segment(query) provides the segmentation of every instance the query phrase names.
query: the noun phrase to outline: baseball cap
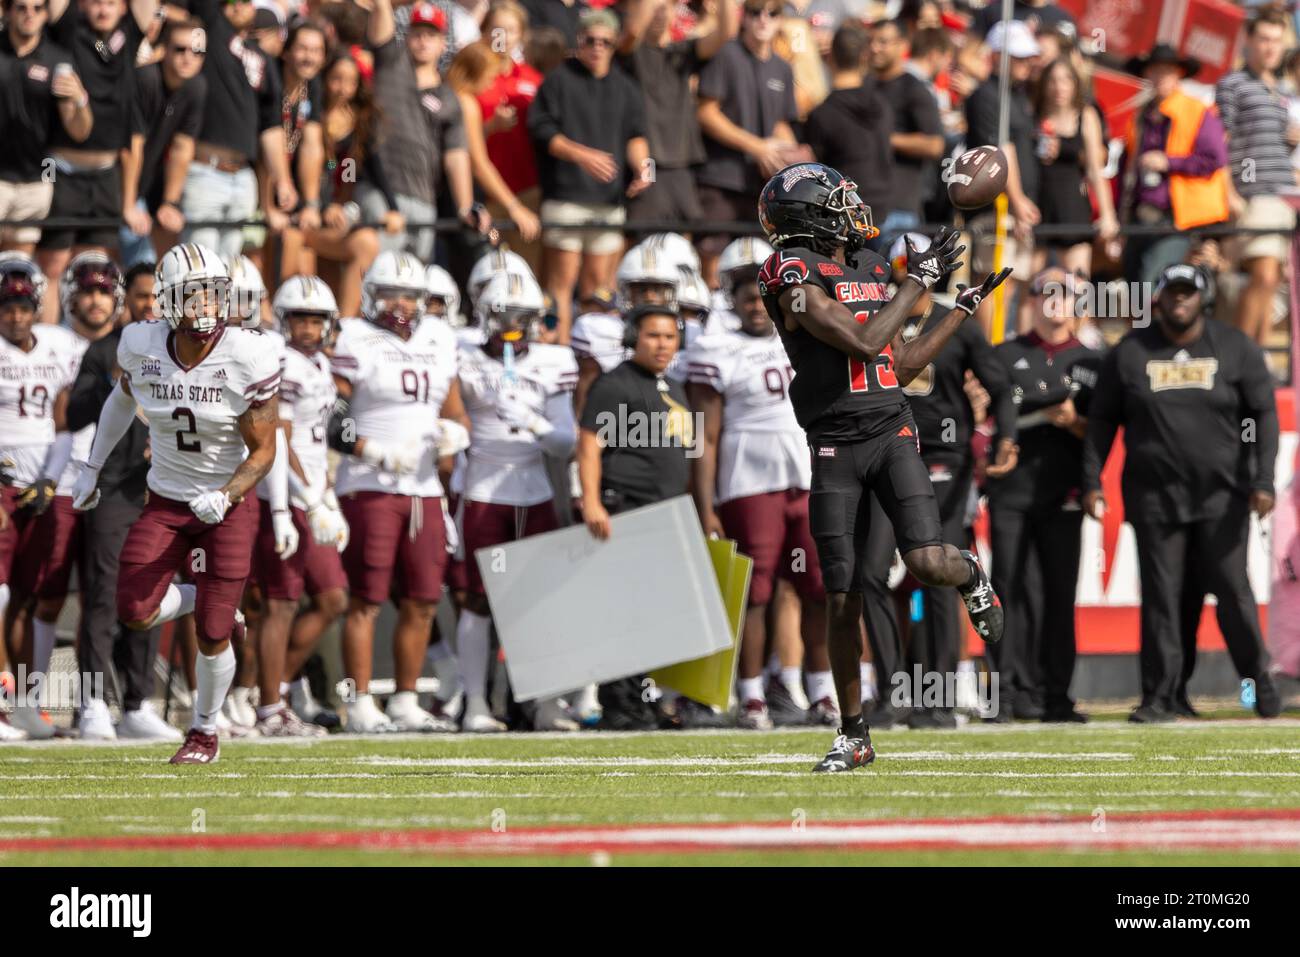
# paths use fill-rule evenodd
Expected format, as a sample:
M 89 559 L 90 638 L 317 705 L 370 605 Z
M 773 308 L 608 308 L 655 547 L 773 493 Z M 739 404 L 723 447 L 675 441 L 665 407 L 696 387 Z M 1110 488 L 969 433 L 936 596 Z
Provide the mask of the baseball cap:
M 999 21 L 989 31 L 986 41 L 993 52 L 1001 53 L 1004 47 L 1012 58 L 1026 59 L 1038 56 L 1040 47 L 1029 26 L 1021 21 L 1013 20 L 1008 22 Z
M 429 26 L 445 34 L 447 25 L 446 16 L 442 9 L 430 2 L 422 2 L 412 6 L 410 18 L 410 26 Z
M 1204 271 L 1196 266 L 1184 263 L 1168 265 L 1161 273 L 1157 286 L 1156 295 L 1171 286 L 1191 286 L 1198 292 L 1204 294 L 1209 291 L 1209 285 Z

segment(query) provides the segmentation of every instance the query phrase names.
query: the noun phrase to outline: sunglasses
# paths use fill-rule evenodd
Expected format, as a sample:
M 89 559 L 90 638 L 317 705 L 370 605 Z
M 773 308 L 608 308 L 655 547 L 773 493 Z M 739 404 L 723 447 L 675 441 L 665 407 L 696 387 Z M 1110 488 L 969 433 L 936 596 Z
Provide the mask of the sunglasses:
M 580 39 L 580 45 L 584 47 L 612 48 L 614 44 L 613 40 L 605 37 L 585 36 Z

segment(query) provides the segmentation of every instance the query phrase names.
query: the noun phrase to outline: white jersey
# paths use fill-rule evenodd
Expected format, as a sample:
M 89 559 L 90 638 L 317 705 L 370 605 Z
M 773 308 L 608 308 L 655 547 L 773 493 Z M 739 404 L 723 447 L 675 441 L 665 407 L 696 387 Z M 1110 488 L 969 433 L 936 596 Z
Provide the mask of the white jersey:
M 417 329 L 409 340 L 364 319 L 344 319 L 342 323 L 331 365 L 332 372 L 352 383 L 350 414 L 356 424 L 356 437 L 373 439 L 391 449 L 422 442 L 425 446 L 416 473 L 398 476 L 353 456 L 344 456 L 335 479 L 339 496 L 357 491 L 375 491 L 422 497 L 440 497 L 443 492 L 437 469 L 436 444 L 440 411 L 457 373 L 457 342 L 449 325 L 437 321 Z
M 624 321 L 618 313 L 586 313 L 575 320 L 571 333 L 572 350 L 578 358 L 587 357 L 594 359 L 599 365 L 602 373 L 610 372 L 632 356 L 632 351 L 623 345 Z M 678 349 L 665 372 L 665 377 L 684 383 L 687 379 L 687 369 L 683 349 Z M 687 322 L 686 327 L 686 348 L 697 336 L 699 323 Z M 697 326 L 696 334 L 692 333 L 691 325 Z
M 73 434 L 71 458 L 58 479 L 56 494 L 62 496 L 71 496 L 76 479 L 80 472 L 81 464 L 89 458 L 97 424 L 92 423 Z M 62 350 L 68 364 L 70 382 L 75 382 L 84 355 L 92 341 L 72 329 L 65 327 L 56 327 L 59 332 L 66 333 Z
M 269 350 L 274 351 L 276 362 L 281 372 L 281 390 L 283 390 L 284 354 L 286 349 L 284 336 L 282 332 L 264 326 L 259 328 L 265 338 L 265 347 Z M 260 500 L 269 501 L 270 497 L 269 476 L 262 479 L 256 486 L 256 494 Z M 286 417 L 282 407 L 279 413 L 282 420 Z
M 280 418 L 291 425 L 290 446 L 302 467 L 308 482 L 313 488 L 322 489 L 327 485 L 328 463 L 327 432 L 337 393 L 328 358 L 320 351 L 310 356 L 289 345 L 284 355 L 280 397 Z M 291 505 L 305 509 L 305 504 L 297 495 L 291 495 Z
M 719 503 L 742 497 L 787 489 L 810 489 L 811 466 L 806 436 L 799 426 L 787 394 L 793 373 L 779 335 L 756 337 L 736 331 L 703 336 L 687 354 L 690 381 L 710 386 L 723 397 L 723 416 L 718 458 L 716 499 Z
M 529 433 L 510 429 L 498 416 L 496 409 L 500 391 L 513 389 L 534 412 L 551 420 L 558 416 L 572 417 L 572 393 L 576 386 L 578 373 L 573 351 L 564 346 L 530 342 L 524 355 L 513 359 L 514 383 L 507 383 L 504 364 L 480 347 L 466 349 L 460 355 L 460 379 L 462 396 L 471 424 L 471 443 L 468 449 L 463 495 L 469 500 L 527 507 L 553 498 L 543 451 L 536 437 Z
M 73 383 L 75 368 L 69 368 L 68 357 L 70 331 L 59 327 L 37 323 L 32 333 L 36 345 L 27 353 L 0 336 L 0 452 L 14 463 L 11 470 L 16 484 L 27 486 L 40 479 L 48 451 L 55 438 L 54 407 L 58 394 Z
M 218 489 L 228 481 L 247 455 L 237 421 L 249 408 L 274 399 L 280 385 L 278 352 L 263 331 L 231 326 L 224 327 L 210 353 L 196 366 L 185 368 L 175 353 L 173 332 L 164 320 L 133 322 L 122 330 L 116 358 L 150 427 L 151 462 L 147 483 L 153 493 L 174 501 L 189 502 L 202 493 Z

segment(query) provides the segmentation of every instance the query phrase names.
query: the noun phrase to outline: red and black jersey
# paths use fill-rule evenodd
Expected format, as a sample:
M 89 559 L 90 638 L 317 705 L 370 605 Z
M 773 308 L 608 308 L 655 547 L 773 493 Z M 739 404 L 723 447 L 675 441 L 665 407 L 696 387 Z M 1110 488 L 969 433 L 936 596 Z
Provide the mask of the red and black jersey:
M 855 359 L 814 337 L 799 325 L 789 329 L 779 298 L 785 290 L 801 285 L 817 285 L 830 297 L 845 305 L 860 324 L 868 322 L 888 301 L 889 266 L 884 259 L 869 251 L 858 253 L 858 268 L 853 268 L 806 248 L 795 247 L 776 251 L 761 267 L 758 280 L 765 307 L 776 325 L 795 373 L 788 392 L 798 421 L 811 443 L 846 444 L 868 439 L 890 428 L 897 432 L 899 415 L 910 416 L 909 406 L 894 372 L 892 351 L 887 346 L 872 364 Z

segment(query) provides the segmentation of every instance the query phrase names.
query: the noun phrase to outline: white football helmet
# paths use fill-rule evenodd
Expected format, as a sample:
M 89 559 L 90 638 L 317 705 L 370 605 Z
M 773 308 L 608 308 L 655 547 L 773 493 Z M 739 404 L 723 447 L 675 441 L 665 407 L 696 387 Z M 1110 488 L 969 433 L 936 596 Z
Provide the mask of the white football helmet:
M 615 276 L 617 291 L 617 306 L 621 312 L 626 312 L 635 306 L 643 304 L 636 296 L 634 286 L 663 286 L 663 295 L 652 304 L 676 306 L 678 285 L 681 275 L 680 267 L 666 255 L 659 245 L 645 242 L 627 251 L 618 265 Z
M 680 234 L 671 232 L 653 234 L 645 238 L 641 244 L 656 250 L 677 268 L 699 272 L 701 265 L 698 254 L 690 241 Z
M 532 340 L 537 322 L 545 315 L 546 306 L 543 292 L 531 273 L 510 271 L 493 276 L 483 288 L 475 304 L 476 319 L 486 338 L 513 331 L 519 332 L 521 339 Z
M 391 251 L 382 251 L 375 259 L 362 280 L 362 314 L 367 320 L 396 332 L 413 331 L 423 317 L 426 297 L 425 267 L 414 254 Z M 398 296 L 411 296 L 418 305 L 411 315 L 405 315 L 395 309 Z
M 477 261 L 471 269 L 467 282 L 466 291 L 472 306 L 476 304 L 481 291 L 494 274 L 505 272 L 514 272 L 532 275 L 532 271 L 522 256 L 507 249 L 498 249 L 492 250 Z
M 217 335 L 225 323 L 229 311 L 231 295 L 231 279 L 224 264 L 214 251 L 199 244 L 185 243 L 171 247 L 155 268 L 154 294 L 158 313 L 175 330 L 196 340 L 204 341 Z
M 225 258 L 225 265 L 231 281 L 231 290 L 232 300 L 230 312 L 231 318 L 238 319 L 243 326 L 249 328 L 261 328 L 261 306 L 267 295 L 267 290 L 260 272 L 252 261 L 246 255 Z
M 0 252 L 0 302 L 21 298 L 26 298 L 30 300 L 35 311 L 39 314 L 48 283 L 43 273 L 33 260 L 18 251 Z
M 773 247 L 763 239 L 755 236 L 739 237 L 726 246 L 720 256 L 718 265 L 719 281 L 723 291 L 730 295 L 733 291 L 735 272 L 750 269 L 757 273 L 758 268 L 774 253 Z
M 60 304 L 64 317 L 71 321 L 75 295 L 96 290 L 108 293 L 114 297 L 115 303 L 112 311 L 103 324 L 111 323 L 116 319 L 125 301 L 125 288 L 123 274 L 115 262 L 102 252 L 88 251 L 75 256 L 69 263 L 60 280 Z
M 445 303 L 445 312 L 443 316 L 452 326 L 461 325 L 459 313 L 460 305 L 460 292 L 454 280 L 448 272 L 440 266 L 433 264 L 427 267 L 425 275 L 426 283 L 426 300 L 437 298 Z
M 677 287 L 677 300 L 680 308 L 688 308 L 707 315 L 712 305 L 712 293 L 703 278 L 695 271 L 679 272 L 679 279 Z
M 303 313 L 324 315 L 325 319 L 322 341 L 328 340 L 333 326 L 338 321 L 338 308 L 334 294 L 326 283 L 316 275 L 298 275 L 285 280 L 277 291 L 272 303 L 272 309 L 287 339 L 290 333 L 286 318 L 291 314 Z

